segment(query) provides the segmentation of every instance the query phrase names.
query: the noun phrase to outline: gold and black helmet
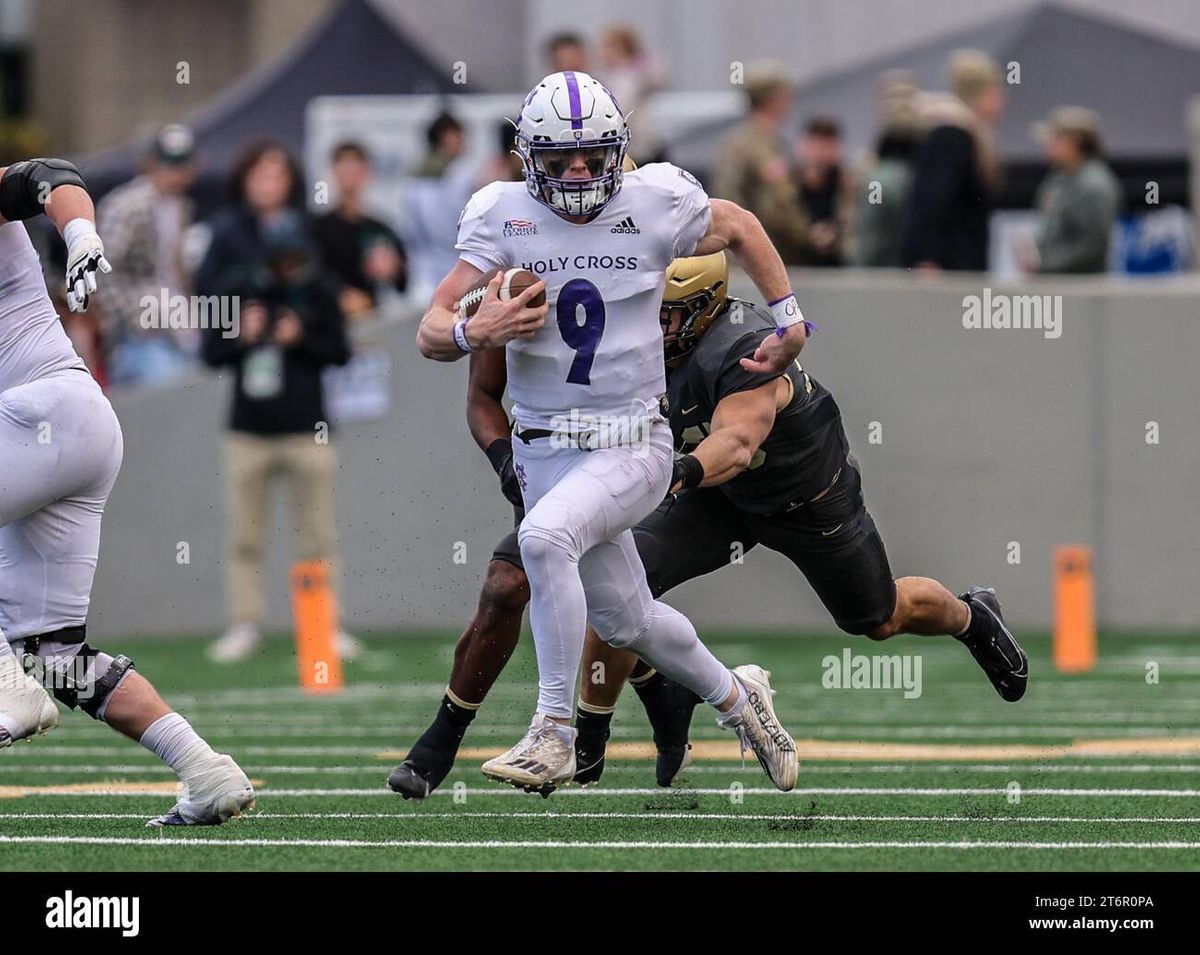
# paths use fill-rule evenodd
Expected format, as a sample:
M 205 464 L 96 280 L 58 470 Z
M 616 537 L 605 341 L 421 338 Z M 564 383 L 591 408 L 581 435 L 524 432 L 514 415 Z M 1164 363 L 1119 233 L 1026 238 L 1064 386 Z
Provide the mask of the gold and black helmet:
M 668 366 L 676 365 L 695 348 L 700 338 L 725 307 L 727 300 L 729 270 L 725 252 L 676 259 L 668 266 L 660 318 L 664 331 L 664 355 Z M 673 319 L 682 311 L 682 321 L 676 331 L 670 331 Z

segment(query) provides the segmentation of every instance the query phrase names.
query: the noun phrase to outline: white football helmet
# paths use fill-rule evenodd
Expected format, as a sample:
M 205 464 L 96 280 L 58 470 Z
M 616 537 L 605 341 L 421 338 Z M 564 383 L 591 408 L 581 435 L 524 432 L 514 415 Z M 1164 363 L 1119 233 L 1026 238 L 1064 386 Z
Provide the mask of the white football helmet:
M 516 150 L 524 163 L 526 184 L 532 196 L 558 213 L 566 215 L 589 215 L 598 212 L 616 195 L 622 182 L 623 166 L 630 135 L 624 116 L 615 98 L 599 81 L 586 73 L 568 71 L 549 74 L 533 88 L 526 98 L 517 121 Z M 589 172 L 588 178 L 563 178 L 574 156 L 582 150 Z

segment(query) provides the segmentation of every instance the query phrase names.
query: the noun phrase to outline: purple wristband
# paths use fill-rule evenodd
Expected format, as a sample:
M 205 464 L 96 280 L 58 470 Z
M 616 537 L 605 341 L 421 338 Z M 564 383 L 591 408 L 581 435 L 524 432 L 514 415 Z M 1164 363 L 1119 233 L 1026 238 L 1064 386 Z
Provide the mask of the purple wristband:
M 806 338 L 812 335 L 816 330 L 816 325 L 806 319 L 801 322 L 805 328 Z M 776 337 L 783 338 L 787 333 L 788 328 L 793 326 L 786 327 L 777 327 L 775 331 Z

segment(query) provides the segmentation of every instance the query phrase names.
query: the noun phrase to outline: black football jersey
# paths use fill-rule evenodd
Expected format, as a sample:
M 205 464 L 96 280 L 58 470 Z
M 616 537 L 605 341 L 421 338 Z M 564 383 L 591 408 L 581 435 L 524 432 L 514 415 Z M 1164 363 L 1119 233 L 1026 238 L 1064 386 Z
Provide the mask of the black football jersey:
M 774 514 L 797 500 L 806 500 L 828 486 L 849 450 L 834 397 L 796 361 L 785 372 L 792 384 L 793 397 L 777 414 L 774 426 L 745 471 L 719 487 L 733 504 L 748 513 Z M 744 357 L 752 357 L 765 335 L 776 328 L 769 312 L 752 303 L 731 299 L 729 307 L 714 320 L 695 348 L 678 367 L 668 370 L 667 412 L 678 452 L 692 451 L 709 432 L 714 409 L 725 396 L 765 385 L 778 376 L 747 371 L 739 362 Z

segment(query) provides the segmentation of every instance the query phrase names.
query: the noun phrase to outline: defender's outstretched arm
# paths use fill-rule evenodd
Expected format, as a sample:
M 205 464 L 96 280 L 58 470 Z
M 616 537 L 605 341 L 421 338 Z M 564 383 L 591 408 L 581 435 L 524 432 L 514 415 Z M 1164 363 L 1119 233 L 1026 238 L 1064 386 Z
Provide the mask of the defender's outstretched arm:
M 688 486 L 715 486 L 729 481 L 748 468 L 756 451 L 769 434 L 775 422 L 778 390 L 784 379 L 778 378 L 757 388 L 729 395 L 720 401 L 714 411 L 710 432 L 690 454 L 683 456 L 684 463 L 677 466 L 677 475 L 687 471 L 686 457 L 691 457 L 698 461 L 702 469 L 702 479 L 697 483 Z M 682 484 L 676 483 L 672 490 L 679 490 Z

